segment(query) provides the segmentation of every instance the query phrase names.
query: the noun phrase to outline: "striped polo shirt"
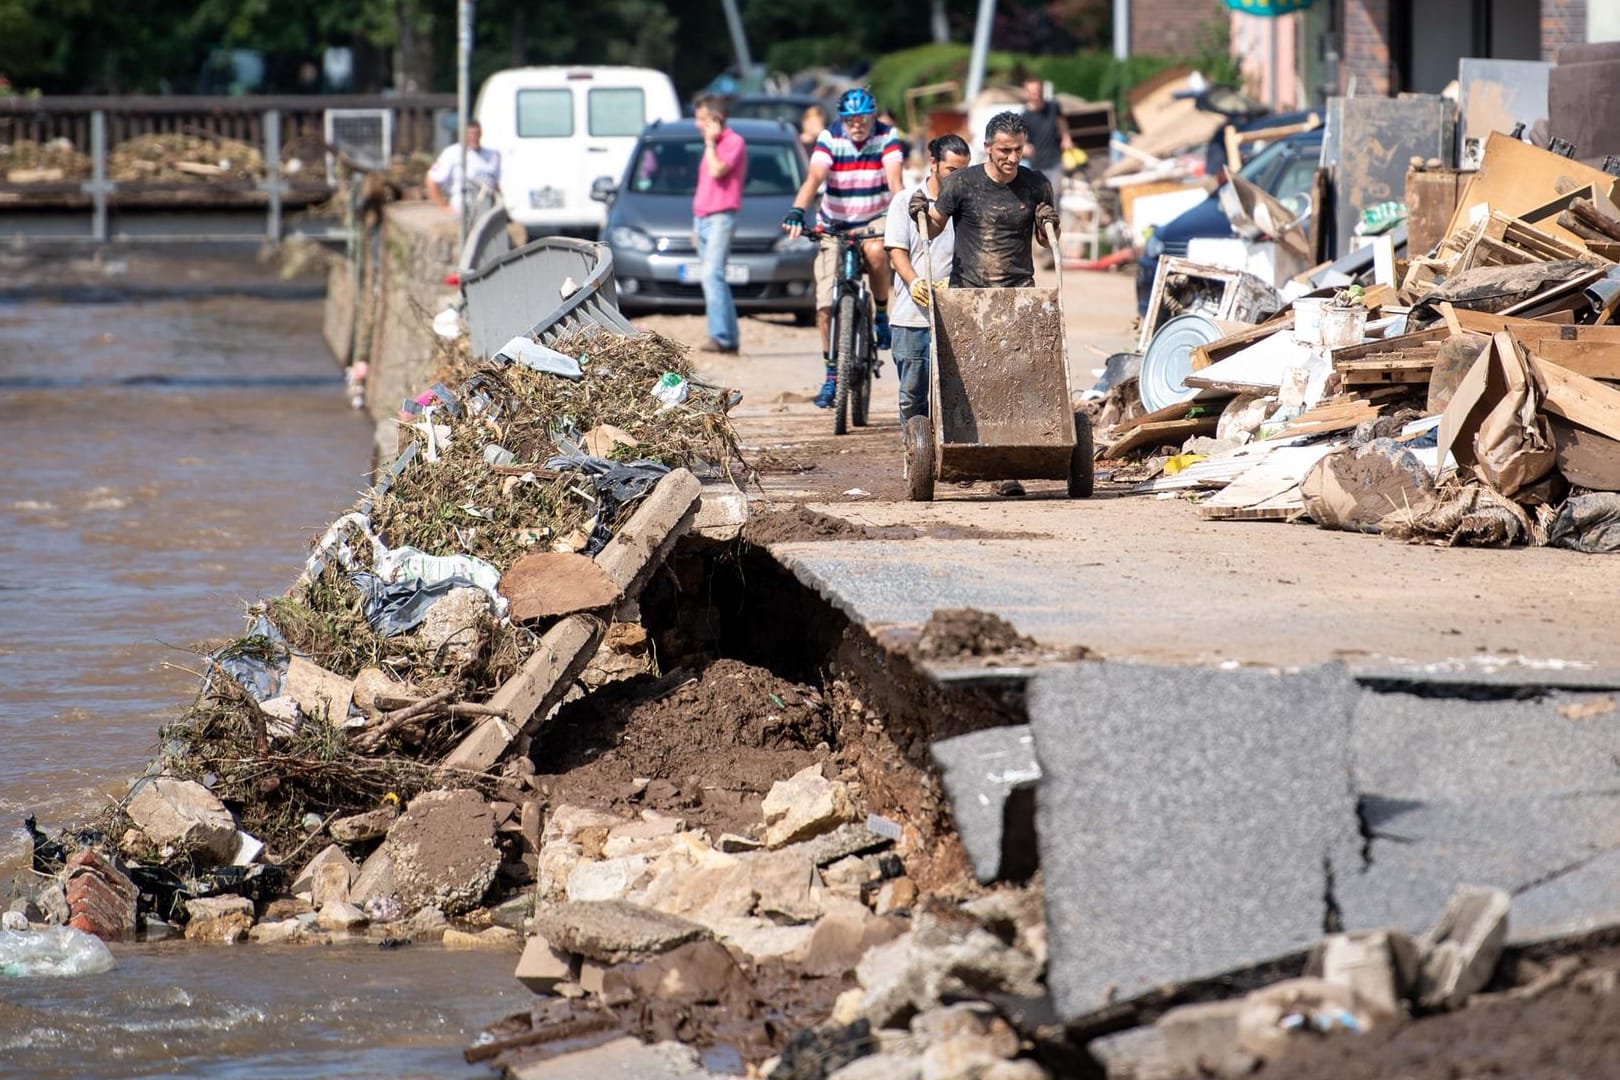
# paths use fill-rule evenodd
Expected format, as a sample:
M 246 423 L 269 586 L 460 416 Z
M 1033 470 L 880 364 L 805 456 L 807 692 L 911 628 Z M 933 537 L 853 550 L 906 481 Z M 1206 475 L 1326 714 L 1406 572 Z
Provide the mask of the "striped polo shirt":
M 885 124 L 874 122 L 872 133 L 866 141 L 858 146 L 846 135 L 841 124 L 822 131 L 811 156 L 812 165 L 819 160 L 829 167 L 826 187 L 818 213 L 819 223 L 824 226 L 860 226 L 879 218 L 885 213 L 891 197 L 884 171 L 885 161 L 903 159 L 900 144 L 892 128 Z

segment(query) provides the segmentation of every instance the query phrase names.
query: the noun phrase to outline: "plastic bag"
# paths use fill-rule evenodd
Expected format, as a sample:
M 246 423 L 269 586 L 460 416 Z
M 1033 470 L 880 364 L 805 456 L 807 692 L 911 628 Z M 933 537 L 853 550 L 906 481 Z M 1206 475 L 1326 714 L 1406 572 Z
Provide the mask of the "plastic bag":
M 686 379 L 674 372 L 665 372 L 651 391 L 653 397 L 663 403 L 664 408 L 670 408 L 685 402 L 689 395 L 690 389 Z
M 581 359 L 570 357 L 524 336 L 511 338 L 496 355 L 536 371 L 557 375 L 574 381 L 583 378 Z
M 69 927 L 53 927 L 45 930 L 24 932 L 0 930 L 0 976 L 11 978 L 46 976 L 74 976 L 106 973 L 116 966 L 115 958 L 106 944 L 91 934 Z

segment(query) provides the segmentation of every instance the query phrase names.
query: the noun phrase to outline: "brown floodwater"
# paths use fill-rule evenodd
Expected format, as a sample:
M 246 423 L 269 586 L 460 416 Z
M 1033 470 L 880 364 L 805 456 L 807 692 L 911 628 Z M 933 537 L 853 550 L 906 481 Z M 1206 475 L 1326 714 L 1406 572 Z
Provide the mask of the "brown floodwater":
M 321 339 L 319 301 L 218 297 L 95 303 L 0 301 L 0 868 L 7 883 L 27 850 L 20 818 L 31 809 L 48 831 L 75 823 L 124 790 L 156 750 L 158 727 L 181 712 L 197 687 L 195 643 L 226 640 L 242 631 L 245 604 L 280 592 L 295 576 L 311 541 L 366 484 L 371 441 L 368 419 L 348 406 L 340 374 Z M 511 977 L 516 954 L 449 952 L 430 945 L 385 952 L 374 947 L 206 949 L 163 944 L 119 947 L 119 967 L 107 975 L 57 979 L 0 979 L 0 1075 L 279 1077 L 488 1075 L 463 1065 L 458 1051 L 482 1025 L 519 1007 L 528 994 Z

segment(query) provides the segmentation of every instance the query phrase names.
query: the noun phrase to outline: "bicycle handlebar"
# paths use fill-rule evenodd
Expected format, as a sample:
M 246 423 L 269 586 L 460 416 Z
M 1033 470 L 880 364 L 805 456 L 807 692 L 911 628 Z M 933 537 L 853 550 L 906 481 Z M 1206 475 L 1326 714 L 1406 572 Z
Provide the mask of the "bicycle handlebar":
M 830 229 L 821 225 L 804 228 L 804 235 L 816 237 L 846 237 L 859 240 L 881 238 L 885 235 L 882 229 L 853 230 L 841 229 Z

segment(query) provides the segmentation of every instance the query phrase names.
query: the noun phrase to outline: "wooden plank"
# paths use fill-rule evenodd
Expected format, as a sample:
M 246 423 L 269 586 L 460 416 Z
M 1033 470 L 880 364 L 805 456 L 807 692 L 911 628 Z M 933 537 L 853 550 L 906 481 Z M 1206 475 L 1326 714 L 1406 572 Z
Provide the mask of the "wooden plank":
M 1550 424 L 1555 446 L 1557 467 L 1571 483 L 1593 490 L 1620 491 L 1620 442 L 1575 426 L 1554 417 Z
M 1118 432 L 1121 437 L 1140 425 L 1186 420 L 1192 418 L 1189 414 L 1196 410 L 1198 416 L 1206 416 L 1212 413 L 1218 414 L 1224 406 L 1225 398 L 1219 395 L 1211 394 L 1207 400 L 1197 398 L 1177 403 L 1126 421 L 1110 428 L 1109 435 Z
M 1130 429 L 1122 438 L 1110 445 L 1104 455 L 1104 459 L 1118 459 L 1131 450 L 1144 446 L 1177 445 L 1194 436 L 1213 435 L 1218 427 L 1219 416 L 1207 416 L 1187 420 L 1140 424 Z
M 1558 338 L 1539 338 L 1532 341 L 1521 341 L 1532 355 L 1589 378 L 1620 380 L 1620 341 L 1610 342 L 1595 340 L 1566 340 Z M 1605 328 L 1620 330 L 1620 326 Z
M 1543 396 L 1544 411 L 1613 439 L 1620 439 L 1620 390 L 1535 357 L 1530 357 L 1529 366 Z
M 510 718 L 510 723 L 500 716 L 484 717 L 443 760 L 446 768 L 483 772 L 497 763 L 510 745 L 551 711 L 588 664 L 600 644 L 604 630 L 602 620 L 578 614 L 565 619 L 549 629 L 520 670 L 490 698 L 488 705 Z M 634 598 L 691 524 L 702 486 L 688 470 L 676 469 L 661 480 L 620 531 L 596 557 L 596 561 L 628 600 Z

